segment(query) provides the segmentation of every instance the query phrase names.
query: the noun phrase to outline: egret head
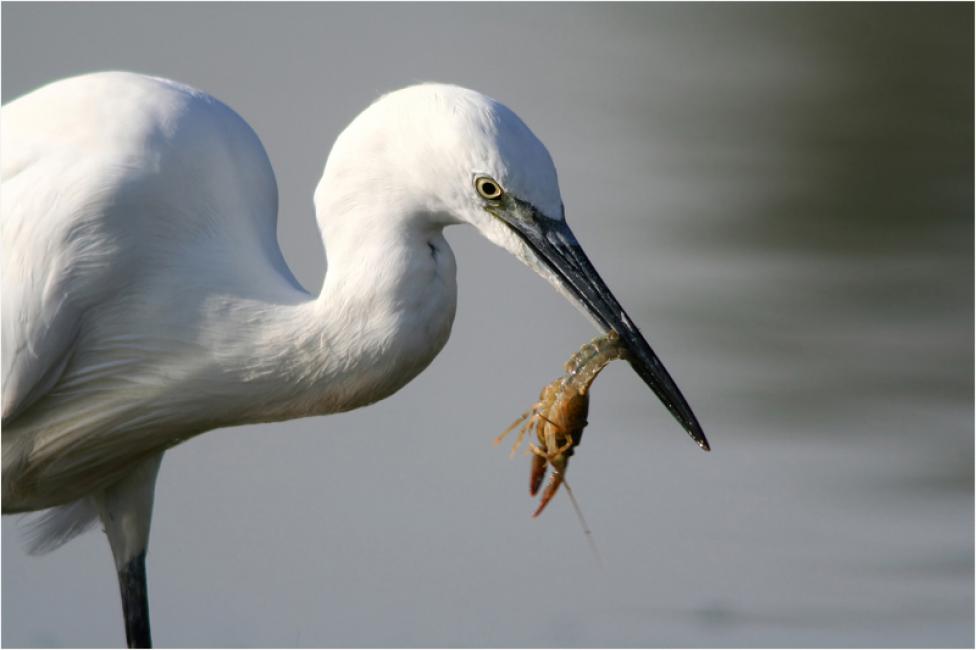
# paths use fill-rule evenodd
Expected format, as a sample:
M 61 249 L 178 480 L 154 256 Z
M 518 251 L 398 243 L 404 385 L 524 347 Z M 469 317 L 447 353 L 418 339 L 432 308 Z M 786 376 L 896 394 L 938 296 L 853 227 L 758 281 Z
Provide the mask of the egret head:
M 708 450 L 708 444 L 696 418 L 667 371 L 593 267 L 566 222 L 555 167 L 547 149 L 515 113 L 502 104 L 478 92 L 451 85 L 419 84 L 385 95 L 359 115 L 337 139 L 315 198 L 321 214 L 323 187 L 355 187 L 348 197 L 362 196 L 363 182 L 370 185 L 370 195 L 394 209 L 383 211 L 436 228 L 455 223 L 470 223 L 491 241 L 512 253 L 543 277 L 595 322 L 602 332 L 616 331 L 630 350 L 633 367 L 699 445 Z

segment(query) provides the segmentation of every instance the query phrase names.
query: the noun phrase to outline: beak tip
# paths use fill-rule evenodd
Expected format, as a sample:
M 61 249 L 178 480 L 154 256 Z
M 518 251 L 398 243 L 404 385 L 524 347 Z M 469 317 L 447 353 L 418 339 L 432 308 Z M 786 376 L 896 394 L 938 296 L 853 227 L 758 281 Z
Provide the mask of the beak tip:
M 686 431 L 700 449 L 707 452 L 711 451 L 711 447 L 700 424 L 690 411 L 690 407 L 686 406 L 690 416 L 689 421 L 683 418 L 679 418 Z
M 689 426 L 685 427 L 687 432 L 700 449 L 707 452 L 711 451 L 711 447 L 701 427 L 695 421 L 694 426 Z

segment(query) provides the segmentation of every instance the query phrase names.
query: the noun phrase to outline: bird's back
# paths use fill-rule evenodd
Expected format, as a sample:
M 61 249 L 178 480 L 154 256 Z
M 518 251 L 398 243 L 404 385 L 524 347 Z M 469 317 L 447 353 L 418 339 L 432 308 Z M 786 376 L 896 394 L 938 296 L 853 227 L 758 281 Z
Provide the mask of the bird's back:
M 256 135 L 238 115 L 212 97 L 171 81 L 113 71 L 58 81 L 9 103 L 2 111 L 2 300 L 4 487 L 46 449 L 60 449 L 62 457 L 96 426 L 110 427 L 114 403 L 99 396 L 129 393 L 125 402 L 138 408 L 139 372 L 117 369 L 143 367 L 152 354 L 169 346 L 178 356 L 180 343 L 191 344 L 202 303 L 219 293 L 261 295 L 300 290 L 283 261 L 276 239 L 276 185 L 268 159 Z

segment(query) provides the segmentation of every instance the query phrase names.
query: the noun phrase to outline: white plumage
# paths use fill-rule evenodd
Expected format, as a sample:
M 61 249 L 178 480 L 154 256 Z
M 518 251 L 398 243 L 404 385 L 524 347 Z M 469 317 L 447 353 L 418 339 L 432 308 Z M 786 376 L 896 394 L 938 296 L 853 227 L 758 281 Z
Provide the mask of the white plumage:
M 455 259 L 441 231 L 448 225 L 467 222 L 530 266 L 585 311 L 603 330 L 618 329 L 635 352 L 635 367 L 694 437 L 701 431 L 667 373 L 588 262 L 565 224 L 555 168 L 545 147 L 510 109 L 476 92 L 449 85 L 423 84 L 388 94 L 361 113 L 337 139 L 314 198 L 329 267 L 319 296 L 307 294 L 288 270 L 276 241 L 277 186 L 260 139 L 234 111 L 206 94 L 164 79 L 117 72 L 86 75 L 50 84 L 2 107 L 2 194 L 3 512 L 57 508 L 42 520 L 34 548 L 47 551 L 81 531 L 100 514 L 119 568 L 128 627 L 131 606 L 126 586 L 147 545 L 156 471 L 165 449 L 212 428 L 349 410 L 389 396 L 426 367 L 448 339 L 456 306 Z M 148 613 L 144 629 L 127 627 L 130 643 L 148 643 Z M 146 604 L 132 606 L 135 620 Z
M 104 73 L 57 82 L 9 104 L 3 111 L 3 323 L 4 501 L 6 510 L 31 510 L 64 504 L 117 481 L 135 459 L 154 454 L 194 434 L 219 426 L 332 412 L 360 406 L 389 395 L 425 367 L 447 340 L 455 307 L 454 259 L 440 229 L 458 218 L 452 202 L 465 203 L 461 192 L 436 192 L 448 170 L 432 168 L 423 161 L 456 163 L 438 152 L 453 147 L 470 155 L 471 166 L 513 183 L 491 146 L 463 148 L 460 137 L 475 145 L 484 132 L 445 129 L 435 109 L 463 110 L 486 130 L 491 128 L 493 102 L 475 93 L 450 86 L 426 85 L 392 94 L 364 114 L 338 139 L 315 199 L 330 268 L 320 296 L 308 296 L 289 272 L 276 242 L 276 184 L 263 147 L 246 123 L 226 106 L 208 96 L 173 82 L 123 73 Z M 550 162 L 546 191 L 557 192 Z M 410 106 L 431 118 L 411 121 Z

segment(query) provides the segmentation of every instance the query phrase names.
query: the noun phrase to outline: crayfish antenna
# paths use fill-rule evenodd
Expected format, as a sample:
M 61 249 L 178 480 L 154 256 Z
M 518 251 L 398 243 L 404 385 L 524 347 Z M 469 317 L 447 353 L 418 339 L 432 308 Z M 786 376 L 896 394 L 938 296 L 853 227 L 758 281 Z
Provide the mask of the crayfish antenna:
M 564 482 L 566 493 L 570 499 L 587 541 L 597 563 L 601 570 L 605 570 L 605 565 L 597 547 L 591 531 L 583 515 L 582 511 L 568 482 Z

